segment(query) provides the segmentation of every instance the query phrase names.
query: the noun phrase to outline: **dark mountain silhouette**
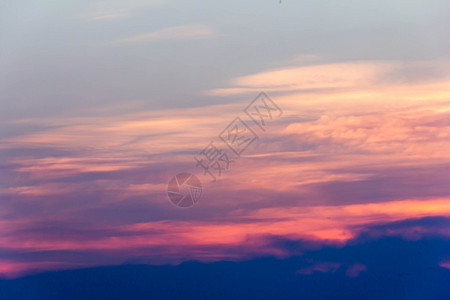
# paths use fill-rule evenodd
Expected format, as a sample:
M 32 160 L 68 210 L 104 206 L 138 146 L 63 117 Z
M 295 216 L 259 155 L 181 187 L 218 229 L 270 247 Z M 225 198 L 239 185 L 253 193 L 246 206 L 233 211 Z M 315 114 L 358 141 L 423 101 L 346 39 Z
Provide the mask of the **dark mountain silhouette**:
M 414 240 L 406 240 L 399 236 L 389 236 L 375 237 L 389 228 L 397 229 L 414 224 L 431 227 L 447 223 L 448 219 L 438 218 L 428 218 L 420 220 L 373 227 L 364 231 L 362 235 L 344 245 L 326 245 L 310 247 L 307 251 L 299 249 L 305 254 L 282 259 L 268 257 L 236 262 L 218 262 L 212 263 L 186 262 L 177 266 L 123 265 L 43 273 L 15 279 L 0 281 L 0 299 L 450 299 L 450 270 L 438 265 L 450 259 L 450 242 L 445 236 L 433 235 Z M 294 241 L 277 239 L 276 243 L 292 250 L 309 245 L 307 241 Z

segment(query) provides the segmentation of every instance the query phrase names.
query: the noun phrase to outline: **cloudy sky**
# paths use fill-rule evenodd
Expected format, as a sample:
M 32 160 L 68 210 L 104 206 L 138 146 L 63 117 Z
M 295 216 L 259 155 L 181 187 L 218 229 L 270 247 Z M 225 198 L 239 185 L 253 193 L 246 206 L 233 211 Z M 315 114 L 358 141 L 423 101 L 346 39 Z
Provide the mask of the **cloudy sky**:
M 188 260 L 210 261 L 233 260 L 270 255 L 282 258 L 291 254 L 266 244 L 268 235 L 344 244 L 369 226 L 426 217 L 450 217 L 450 40 L 448 36 L 450 4 L 446 1 L 300 1 L 296 0 L 200 1 L 155 0 L 141 1 L 10 1 L 0 4 L 0 277 L 13 277 L 40 270 L 51 270 L 126 263 L 175 264 Z M 237 117 L 243 119 L 258 137 L 213 183 L 193 159 L 212 141 L 227 149 L 217 136 Z M 203 193 L 199 203 L 188 209 L 175 208 L 167 198 L 167 183 L 173 175 L 183 172 L 193 173 L 202 181 Z M 261 130 L 243 111 L 260 92 L 265 92 L 284 113 Z M 447 240 L 450 236 L 448 226 L 425 227 L 405 226 L 395 232 L 406 238 L 420 239 L 431 231 Z M 439 265 L 450 269 L 450 256 L 439 261 Z

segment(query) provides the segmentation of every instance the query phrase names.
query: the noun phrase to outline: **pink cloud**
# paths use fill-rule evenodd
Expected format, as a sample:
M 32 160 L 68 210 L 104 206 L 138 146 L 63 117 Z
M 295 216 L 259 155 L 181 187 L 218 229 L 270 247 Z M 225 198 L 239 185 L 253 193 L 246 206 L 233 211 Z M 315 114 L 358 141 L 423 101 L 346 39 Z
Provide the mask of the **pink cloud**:
M 276 78 L 269 90 L 289 92 L 272 97 L 285 112 L 284 117 L 273 124 L 264 134 L 255 128 L 259 135 L 257 142 L 214 184 L 195 167 L 193 155 L 205 147 L 245 106 L 250 99 L 244 96 L 246 102 L 187 109 L 144 112 L 107 117 L 91 117 L 67 119 L 23 120 L 45 127 L 0 140 L 0 149 L 8 154 L 3 168 L 0 211 L 0 248 L 20 253 L 51 251 L 73 251 L 81 253 L 112 253 L 110 263 L 148 255 L 172 262 L 195 258 L 207 260 L 263 255 L 286 256 L 287 252 L 276 247 L 271 247 L 259 237 L 270 235 L 325 241 L 344 242 L 354 237 L 368 225 L 434 216 L 450 216 L 448 175 L 450 139 L 449 122 L 450 110 L 448 81 L 442 79 L 432 82 L 404 83 L 400 82 L 380 83 L 380 76 L 391 69 L 391 65 L 360 63 L 269 71 L 234 80 L 237 89 L 256 89 Z M 166 184 L 172 175 L 187 170 L 197 173 L 202 180 L 204 194 L 198 205 L 187 211 L 176 210 L 170 204 L 165 193 Z M 435 232 L 449 237 L 447 229 L 412 226 L 381 233 L 416 239 Z M 35 267 L 35 263 L 44 266 L 46 262 L 32 259 L 28 262 L 17 261 L 17 270 Z M 14 259 L 5 263 L 2 273 L 14 272 Z M 349 268 L 349 276 L 364 271 L 357 265 Z M 328 264 L 309 271 L 334 270 Z M 63 258 L 56 266 L 72 263 L 70 258 Z M 306 81 L 306 76 L 312 72 L 318 75 Z M 307 93 L 299 94 L 298 89 L 310 89 Z
M 444 261 L 440 263 L 439 262 L 439 266 L 443 268 L 449 269 L 450 271 L 450 261 Z
M 355 263 L 348 267 L 346 271 L 346 275 L 349 277 L 357 277 L 359 276 L 361 272 L 367 271 L 367 267 L 365 265 L 357 263 Z

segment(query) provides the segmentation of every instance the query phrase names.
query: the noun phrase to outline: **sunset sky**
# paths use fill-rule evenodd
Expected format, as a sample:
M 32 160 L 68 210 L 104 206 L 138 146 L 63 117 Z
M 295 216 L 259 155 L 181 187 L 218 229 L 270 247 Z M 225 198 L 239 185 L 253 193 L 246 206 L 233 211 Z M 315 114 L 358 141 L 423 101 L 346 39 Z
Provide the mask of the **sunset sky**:
M 277 1 L 179 1 L 175 0 L 129 1 L 10 1 L 0 3 L 0 278 L 14 278 L 38 272 L 124 264 L 174 265 L 193 260 L 202 262 L 237 261 L 265 257 L 285 258 L 303 254 L 295 249 L 275 246 L 272 239 L 303 240 L 342 247 L 374 226 L 425 218 L 449 218 L 450 214 L 450 7 L 449 1 Z M 246 119 L 258 137 L 215 183 L 197 166 L 194 157 L 212 141 L 225 148 L 217 137 L 235 117 L 245 118 L 244 108 L 263 91 L 283 110 L 282 116 L 270 122 L 265 132 Z M 182 172 L 194 173 L 202 182 L 203 194 L 197 205 L 181 210 L 169 202 L 166 185 L 172 176 Z M 415 222 L 371 234 L 417 241 L 434 235 L 448 242 L 450 235 L 449 222 L 430 226 Z M 334 264 L 319 262 L 299 274 L 333 270 Z M 450 253 L 436 261 L 436 267 L 450 269 Z M 357 260 L 349 276 L 364 272 L 368 267 Z

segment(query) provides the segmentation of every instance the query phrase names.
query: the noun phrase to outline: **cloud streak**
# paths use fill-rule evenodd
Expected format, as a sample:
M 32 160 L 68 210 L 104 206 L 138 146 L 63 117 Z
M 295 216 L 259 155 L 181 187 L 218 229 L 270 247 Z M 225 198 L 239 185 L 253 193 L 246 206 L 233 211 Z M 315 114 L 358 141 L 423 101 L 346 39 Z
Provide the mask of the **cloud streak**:
M 160 5 L 168 2 L 164 0 L 156 0 L 146 1 L 134 0 L 125 2 L 112 0 L 114 1 L 100 2 L 95 3 L 88 5 L 87 12 L 82 14 L 80 18 L 86 21 L 104 21 L 129 18 L 136 14 L 137 10 L 144 8 L 148 6 Z
M 108 45 L 122 45 L 136 43 L 148 42 L 152 42 L 160 40 L 175 40 L 194 39 L 210 37 L 214 35 L 214 30 L 210 27 L 205 25 L 199 24 L 188 24 L 190 25 L 185 25 L 169 27 L 160 29 L 147 33 L 139 34 L 128 37 L 115 40 L 108 43 Z

